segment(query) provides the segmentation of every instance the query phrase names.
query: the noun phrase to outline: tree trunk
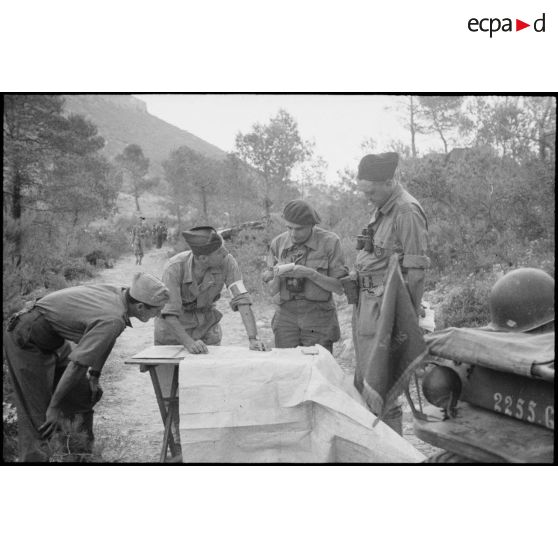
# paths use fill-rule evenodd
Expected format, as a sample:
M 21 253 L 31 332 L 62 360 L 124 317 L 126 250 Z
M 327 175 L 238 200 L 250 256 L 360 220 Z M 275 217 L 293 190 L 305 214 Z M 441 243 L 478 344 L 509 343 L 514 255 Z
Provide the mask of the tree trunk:
M 269 196 L 269 181 L 267 177 L 264 177 L 264 193 L 265 191 L 263 202 L 265 215 L 268 220 L 270 217 L 270 209 L 272 204 L 271 200 Z
M 208 211 L 208 205 L 207 194 L 206 189 L 202 187 L 200 190 L 200 194 L 202 203 L 202 210 L 205 222 L 207 223 L 209 222 Z
M 446 140 L 441 130 L 438 130 L 438 132 L 443 142 L 444 146 L 444 152 L 447 156 L 448 152 L 448 145 Z
M 177 201 L 176 203 L 175 212 L 177 220 L 177 231 L 178 235 L 179 235 L 182 229 L 181 209 L 180 205 Z
M 417 157 L 417 153 L 415 139 L 416 134 L 415 121 L 415 113 L 414 100 L 412 94 L 410 97 L 410 121 L 411 143 L 412 157 L 415 158 Z
M 141 210 L 139 202 L 139 195 L 136 189 L 134 187 L 134 197 L 135 201 L 136 209 L 138 212 L 141 212 Z
M 14 247 L 12 261 L 16 268 L 20 267 L 22 256 L 22 243 L 21 220 L 22 207 L 21 205 L 22 177 L 19 168 L 16 168 L 15 171 L 12 186 L 12 199 L 11 210 L 12 216 L 16 222 L 16 232 L 14 236 Z

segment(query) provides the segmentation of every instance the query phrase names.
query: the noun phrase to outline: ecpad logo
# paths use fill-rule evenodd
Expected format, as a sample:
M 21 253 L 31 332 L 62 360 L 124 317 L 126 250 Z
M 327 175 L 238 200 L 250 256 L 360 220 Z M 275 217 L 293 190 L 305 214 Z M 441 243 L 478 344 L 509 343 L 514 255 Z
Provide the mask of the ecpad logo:
M 499 31 L 506 32 L 510 32 L 514 31 L 511 18 L 484 18 L 480 19 L 472 18 L 468 22 L 468 29 L 472 32 L 489 32 L 489 36 L 491 39 L 493 34 Z M 541 17 L 535 20 L 533 24 L 533 28 L 535 32 L 545 32 L 545 13 L 543 13 Z M 515 31 L 520 31 L 528 27 L 532 25 L 519 19 L 515 19 Z

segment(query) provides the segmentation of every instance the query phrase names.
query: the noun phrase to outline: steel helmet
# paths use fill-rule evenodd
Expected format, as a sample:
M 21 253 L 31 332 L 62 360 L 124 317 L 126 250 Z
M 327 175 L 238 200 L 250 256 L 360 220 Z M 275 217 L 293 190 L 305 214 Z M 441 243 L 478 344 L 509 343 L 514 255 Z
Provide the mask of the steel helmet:
M 422 390 L 425 397 L 429 403 L 444 410 L 444 417 L 448 418 L 456 415 L 455 408 L 462 390 L 462 383 L 460 377 L 455 371 L 448 367 L 435 364 L 425 376 L 422 382 Z
M 489 304 L 491 319 L 490 328 L 497 331 L 510 331 L 525 332 L 539 327 L 554 321 L 554 279 L 544 271 L 534 268 L 521 268 L 509 272 L 497 281 L 492 288 L 489 298 Z

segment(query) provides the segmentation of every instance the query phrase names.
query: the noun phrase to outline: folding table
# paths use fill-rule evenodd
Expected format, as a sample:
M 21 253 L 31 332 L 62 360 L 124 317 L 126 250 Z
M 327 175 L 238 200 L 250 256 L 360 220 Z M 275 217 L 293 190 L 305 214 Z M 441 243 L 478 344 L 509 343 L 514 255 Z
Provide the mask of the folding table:
M 189 352 L 181 345 L 157 345 L 148 348 L 125 360 L 125 364 L 138 364 L 141 372 L 149 371 L 159 409 L 164 426 L 163 442 L 159 462 L 164 463 L 182 463 L 182 453 L 180 441 L 179 422 L 178 375 L 180 363 Z M 168 458 L 169 449 L 171 458 Z

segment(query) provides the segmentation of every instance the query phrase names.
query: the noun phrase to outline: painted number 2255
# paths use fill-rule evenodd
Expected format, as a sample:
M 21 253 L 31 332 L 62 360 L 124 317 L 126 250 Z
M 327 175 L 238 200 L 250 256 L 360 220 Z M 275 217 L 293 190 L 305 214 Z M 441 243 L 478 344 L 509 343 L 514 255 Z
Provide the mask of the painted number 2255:
M 547 428 L 554 429 L 554 406 L 547 406 L 544 411 L 544 417 L 543 421 L 537 421 L 537 403 L 531 400 L 527 401 L 521 398 L 514 399 L 509 395 L 505 395 L 496 391 L 494 394 L 494 410 L 500 413 L 533 423 L 538 423 L 543 422 Z

